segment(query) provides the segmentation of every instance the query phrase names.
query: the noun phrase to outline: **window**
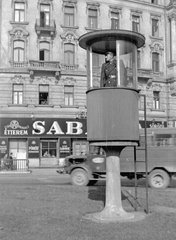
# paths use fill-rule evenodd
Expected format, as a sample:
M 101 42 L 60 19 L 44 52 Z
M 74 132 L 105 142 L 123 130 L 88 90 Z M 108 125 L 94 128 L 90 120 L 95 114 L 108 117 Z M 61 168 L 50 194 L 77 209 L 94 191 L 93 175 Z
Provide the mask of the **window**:
M 23 85 L 21 84 L 14 84 L 13 87 L 13 104 L 23 104 Z
M 17 22 L 24 22 L 25 20 L 25 8 L 24 3 L 15 3 L 14 6 L 14 21 Z
M 50 59 L 50 46 L 48 42 L 40 42 L 39 58 L 40 61 L 49 61 Z
M 160 109 L 160 92 L 156 91 L 153 91 L 153 108 L 156 109 Z
M 139 32 L 139 28 L 140 20 L 139 16 L 137 16 L 133 15 L 132 18 L 132 31 L 137 32 Z
M 13 154 L 13 159 L 26 159 L 27 152 L 27 148 L 26 141 L 25 139 L 10 139 L 9 144 L 10 153 L 11 151 Z
M 155 137 L 155 146 L 173 146 L 174 144 L 173 139 L 171 134 L 156 134 Z
M 13 43 L 13 61 L 18 62 L 23 62 L 24 60 L 24 41 L 19 40 L 15 40 Z
M 151 3 L 154 4 L 158 4 L 158 0 L 151 0 Z
M 49 26 L 50 24 L 50 5 L 40 5 L 40 26 L 42 27 Z
M 157 37 L 159 37 L 159 30 L 158 25 L 159 21 L 156 19 L 152 19 L 152 36 Z
M 65 105 L 70 106 L 74 105 L 74 87 L 72 86 L 64 86 L 64 95 Z
M 75 25 L 74 20 L 75 16 L 74 18 L 74 12 L 75 10 L 73 6 L 65 6 L 64 21 L 64 25 L 67 26 L 74 26 Z
M 119 29 L 119 13 L 113 12 L 111 12 L 111 29 Z
M 42 157 L 46 158 L 51 157 L 57 157 L 57 150 L 56 152 L 57 148 L 57 141 L 55 140 L 45 140 L 47 141 L 42 140 L 41 143 L 42 147 L 42 151 L 41 153 Z
M 64 47 L 64 63 L 68 65 L 74 65 L 75 63 L 75 45 L 73 44 L 65 44 Z
M 88 151 L 88 143 L 85 141 L 76 141 L 78 142 L 74 142 L 73 145 L 73 152 L 74 150 L 73 154 L 78 156 L 83 155 L 85 155 Z
M 88 9 L 88 27 L 90 28 L 94 28 L 94 29 L 98 28 L 98 18 L 97 9 Z
M 157 53 L 152 53 L 152 70 L 155 72 L 159 72 L 159 54 Z
M 42 105 L 47 105 L 49 100 L 49 86 L 47 85 L 39 85 L 39 104 Z
M 92 63 L 93 67 L 99 67 L 99 55 L 94 53 L 92 55 Z

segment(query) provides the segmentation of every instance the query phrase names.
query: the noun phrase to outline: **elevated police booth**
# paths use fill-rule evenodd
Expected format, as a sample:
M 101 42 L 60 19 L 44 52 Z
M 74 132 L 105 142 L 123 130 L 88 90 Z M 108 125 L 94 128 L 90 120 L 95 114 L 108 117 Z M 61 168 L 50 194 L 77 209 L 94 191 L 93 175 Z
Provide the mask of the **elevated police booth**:
M 91 32 L 83 35 L 79 38 L 79 45 L 87 51 L 87 135 L 87 139 L 91 145 L 102 146 L 106 153 L 106 202 L 105 207 L 102 212 L 97 213 L 87 214 L 85 217 L 94 221 L 107 222 L 136 219 L 142 219 L 144 216 L 138 213 L 128 213 L 123 209 L 121 201 L 120 165 L 120 154 L 123 148 L 127 146 L 137 146 L 139 142 L 139 127 L 138 104 L 137 75 L 137 49 L 143 46 L 145 42 L 145 37 L 139 33 L 123 30 L 103 30 Z M 108 52 L 114 52 L 116 56 L 116 86 L 94 88 L 93 84 L 93 77 L 92 54 L 94 53 L 103 55 Z M 110 81 L 111 75 L 107 81 Z

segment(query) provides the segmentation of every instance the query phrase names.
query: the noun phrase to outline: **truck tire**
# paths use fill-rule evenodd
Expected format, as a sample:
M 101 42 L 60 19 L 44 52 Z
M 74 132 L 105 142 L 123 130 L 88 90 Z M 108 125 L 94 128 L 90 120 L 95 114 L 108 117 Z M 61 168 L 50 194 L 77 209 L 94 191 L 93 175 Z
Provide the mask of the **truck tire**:
M 87 174 L 85 170 L 81 169 L 76 169 L 72 171 L 71 174 L 71 181 L 72 185 L 79 186 L 87 186 L 89 182 L 89 179 Z
M 151 171 L 148 177 L 148 183 L 150 187 L 155 188 L 167 188 L 170 184 L 171 179 L 169 175 L 166 171 L 158 169 Z

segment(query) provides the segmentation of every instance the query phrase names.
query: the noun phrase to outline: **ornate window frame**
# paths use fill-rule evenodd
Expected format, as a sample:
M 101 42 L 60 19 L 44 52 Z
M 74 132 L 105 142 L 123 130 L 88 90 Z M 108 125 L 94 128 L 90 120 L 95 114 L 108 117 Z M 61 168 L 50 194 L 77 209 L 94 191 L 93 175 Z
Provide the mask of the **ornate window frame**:
M 77 0 L 63 0 L 62 9 L 63 15 L 61 16 L 63 16 L 62 21 L 63 25 L 62 23 L 61 26 L 63 28 L 73 28 L 71 29 L 76 28 L 78 28 L 77 23 L 77 16 L 76 18 L 77 14 Z M 73 7 L 74 9 L 74 24 L 73 26 L 69 26 L 65 25 L 65 7 Z
M 41 42 L 45 42 L 49 44 L 49 60 L 47 61 L 52 61 L 53 57 L 52 51 L 53 53 L 52 49 L 53 51 L 53 40 L 52 39 L 48 37 L 49 38 L 42 37 L 40 38 L 38 38 L 37 41 L 37 49 L 38 53 L 37 57 L 38 55 L 38 59 L 40 62 L 39 58 L 40 60 L 40 44 Z
M 113 5 L 109 5 L 109 10 L 108 14 L 111 21 L 111 14 L 113 13 L 117 13 L 119 16 L 119 30 L 120 28 L 120 23 L 121 23 L 120 19 L 122 15 L 122 7 L 118 7 Z
M 28 0 L 13 0 L 11 1 L 12 13 L 12 20 L 10 22 L 11 24 L 26 25 L 28 24 L 27 19 L 27 12 L 28 4 Z M 24 3 L 24 13 L 25 11 L 24 16 L 25 14 L 24 18 L 24 22 L 15 22 L 15 3 Z
M 161 40 L 164 38 L 160 37 L 160 29 L 161 29 L 160 25 L 161 19 L 161 15 L 159 15 L 151 13 L 150 16 L 151 31 L 151 35 L 150 38 L 157 39 L 161 39 Z M 158 20 L 158 28 L 159 34 L 158 32 L 158 37 L 156 36 L 152 36 L 152 22 L 153 18 L 154 20 Z
M 65 66 L 64 59 L 64 45 L 67 44 L 73 44 L 75 47 L 75 55 L 74 57 L 75 67 L 78 67 L 78 58 L 77 54 L 78 50 L 78 39 L 79 37 L 72 31 L 66 31 L 65 33 L 60 36 L 62 40 L 61 44 L 62 48 L 62 58 L 61 62 L 64 63 Z
M 28 44 L 28 38 L 29 34 L 27 30 L 26 30 L 20 26 L 16 26 L 18 27 L 14 27 L 10 32 L 9 30 L 10 40 L 10 48 L 9 46 L 11 54 L 10 58 L 10 62 L 13 62 L 13 46 L 14 41 L 19 40 L 24 41 L 24 62 L 27 62 L 28 60 L 28 50 L 27 52 Z
M 150 52 L 151 54 L 151 70 L 152 68 L 152 53 L 158 53 L 159 55 L 159 71 L 160 73 L 162 68 L 161 66 L 162 62 L 161 62 L 164 49 L 163 45 L 161 45 L 163 44 L 157 41 L 156 43 L 156 41 L 154 42 L 153 43 L 149 45 L 151 50 Z
M 84 29 L 89 30 L 93 30 L 100 29 L 100 20 L 99 22 L 100 18 L 100 3 L 96 2 L 89 2 L 85 3 L 87 4 L 86 8 L 87 22 L 87 27 Z M 90 28 L 89 25 L 89 20 L 88 11 L 92 9 L 93 10 L 97 10 L 97 28 Z
M 52 19 L 53 21 L 53 0 L 38 0 L 37 4 L 38 12 L 38 17 L 40 20 L 40 6 L 42 5 L 46 5 L 44 4 L 49 5 L 50 5 L 50 23 Z

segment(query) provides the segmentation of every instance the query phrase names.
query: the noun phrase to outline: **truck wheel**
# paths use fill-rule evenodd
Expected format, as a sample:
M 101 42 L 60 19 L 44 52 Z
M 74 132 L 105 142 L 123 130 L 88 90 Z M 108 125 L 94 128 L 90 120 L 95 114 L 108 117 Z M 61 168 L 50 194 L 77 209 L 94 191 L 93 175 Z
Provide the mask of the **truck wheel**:
M 154 170 L 149 174 L 148 179 L 148 183 L 150 187 L 155 188 L 167 188 L 170 184 L 171 179 L 169 175 L 166 171 L 158 169 L 157 169 L 155 170 Z
M 89 182 L 89 181 L 86 171 L 82 169 L 76 169 L 72 171 L 71 174 L 71 182 L 73 185 L 80 186 L 87 186 Z

